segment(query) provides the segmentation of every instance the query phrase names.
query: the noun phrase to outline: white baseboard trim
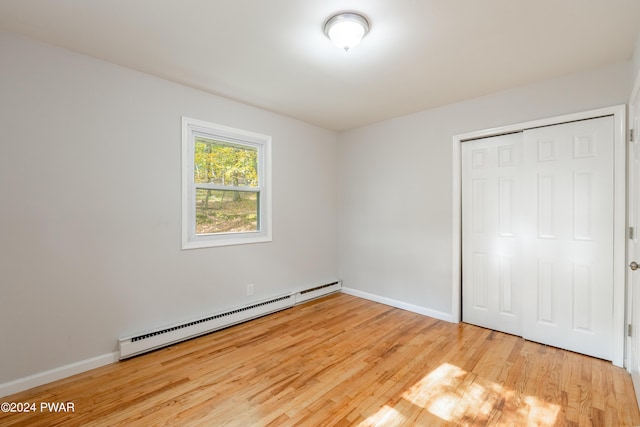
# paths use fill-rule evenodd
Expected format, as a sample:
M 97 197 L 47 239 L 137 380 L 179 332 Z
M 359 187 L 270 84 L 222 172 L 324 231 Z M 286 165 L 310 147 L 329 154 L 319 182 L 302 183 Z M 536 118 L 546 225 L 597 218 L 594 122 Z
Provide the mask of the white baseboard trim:
M 80 373 L 106 365 L 117 362 L 119 358 L 119 352 L 114 352 L 102 355 L 63 366 L 4 383 L 0 384 L 0 397 L 4 397 L 13 394 L 68 377 Z
M 342 287 L 340 292 L 376 302 L 412 312 L 452 323 L 457 323 L 451 314 L 429 309 L 422 307 L 410 304 L 397 300 L 369 293 L 346 287 Z

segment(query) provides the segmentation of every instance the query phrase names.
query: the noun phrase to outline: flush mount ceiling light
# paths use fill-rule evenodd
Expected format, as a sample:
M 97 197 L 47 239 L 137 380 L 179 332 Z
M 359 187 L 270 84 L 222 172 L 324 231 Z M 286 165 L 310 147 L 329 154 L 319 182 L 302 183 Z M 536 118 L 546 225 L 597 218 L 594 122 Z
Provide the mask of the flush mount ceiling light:
M 324 31 L 328 38 L 338 47 L 346 51 L 358 44 L 361 40 L 368 32 L 370 27 L 368 21 L 362 14 L 351 12 L 337 14 L 329 18 L 324 25 Z

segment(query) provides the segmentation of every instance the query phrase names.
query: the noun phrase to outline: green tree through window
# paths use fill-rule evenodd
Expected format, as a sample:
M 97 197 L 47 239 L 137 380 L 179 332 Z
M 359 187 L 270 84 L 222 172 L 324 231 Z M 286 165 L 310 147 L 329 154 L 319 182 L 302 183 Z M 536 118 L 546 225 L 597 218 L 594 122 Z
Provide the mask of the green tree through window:
M 258 231 L 258 195 L 256 189 L 258 185 L 258 176 L 257 167 L 258 153 L 257 148 L 231 145 L 224 142 L 202 137 L 198 137 L 195 142 L 194 165 L 194 179 L 196 190 L 196 234 L 227 232 Z M 199 184 L 215 184 L 229 189 L 216 189 L 199 186 Z

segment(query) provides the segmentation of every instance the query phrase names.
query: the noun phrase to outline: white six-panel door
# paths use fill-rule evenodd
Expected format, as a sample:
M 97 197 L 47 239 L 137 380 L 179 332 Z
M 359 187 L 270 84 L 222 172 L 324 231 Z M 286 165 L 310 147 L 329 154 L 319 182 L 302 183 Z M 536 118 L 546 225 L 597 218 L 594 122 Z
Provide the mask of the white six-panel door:
M 516 335 L 522 335 L 522 304 L 521 299 L 522 277 L 518 267 L 523 263 L 521 246 L 519 242 L 522 227 L 521 220 L 523 216 L 521 179 L 522 169 L 522 132 L 466 142 L 462 143 L 462 162 L 463 180 L 462 207 L 463 217 L 462 226 L 463 244 L 462 248 L 463 270 L 463 321 Z
M 522 133 L 466 142 L 462 143 L 463 227 L 463 321 L 522 336 L 531 340 L 610 360 L 612 356 L 613 284 L 613 117 L 594 119 L 528 130 Z

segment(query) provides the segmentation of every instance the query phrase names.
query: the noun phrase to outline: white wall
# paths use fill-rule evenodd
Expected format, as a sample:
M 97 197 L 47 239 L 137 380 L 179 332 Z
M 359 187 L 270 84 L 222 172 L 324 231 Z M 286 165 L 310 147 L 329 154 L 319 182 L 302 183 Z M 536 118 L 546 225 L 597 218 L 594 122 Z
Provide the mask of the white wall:
M 0 291 L 0 384 L 116 350 L 116 338 L 281 294 L 338 279 L 336 134 L 284 117 L 0 31 Z M 273 243 L 181 251 L 181 115 L 273 136 Z M 255 296 L 244 296 L 247 283 L 255 283 Z
M 344 287 L 417 307 L 446 319 L 451 312 L 452 256 L 452 137 L 458 134 L 625 103 L 630 93 L 631 67 L 628 62 L 614 66 L 547 81 L 390 120 L 347 132 L 339 136 L 340 184 L 340 273 Z
M 640 76 L 640 33 L 636 40 L 633 53 L 631 59 L 631 66 L 632 70 L 631 70 L 633 81 L 632 79 L 632 84 L 638 84 L 638 76 Z

